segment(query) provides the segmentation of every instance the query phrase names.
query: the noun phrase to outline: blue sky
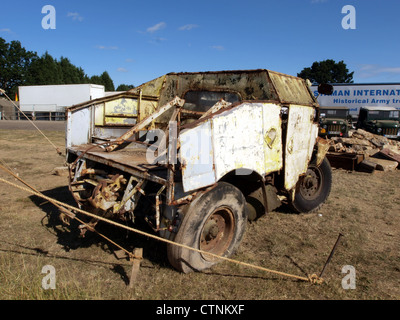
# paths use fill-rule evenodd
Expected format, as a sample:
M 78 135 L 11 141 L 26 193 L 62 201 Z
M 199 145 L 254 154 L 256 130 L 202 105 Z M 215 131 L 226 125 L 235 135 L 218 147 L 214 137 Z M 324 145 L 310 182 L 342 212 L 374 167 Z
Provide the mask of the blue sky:
M 108 71 L 114 81 L 115 87 L 122 83 L 138 85 L 169 72 L 253 69 L 263 68 L 294 75 L 314 62 L 328 59 L 343 60 L 354 74 L 354 83 L 400 82 L 399 40 L 400 22 L 400 1 L 394 0 L 262 0 L 212 0 L 153 0 L 139 1 L 117 0 L 112 1 L 68 0 L 21 0 L 1 1 L 0 36 L 8 41 L 19 40 L 24 47 L 41 55 L 46 51 L 57 59 L 63 56 L 69 58 L 74 65 L 82 67 L 89 76 Z M 56 10 L 56 29 L 42 29 L 42 7 L 51 4 Z M 356 10 L 356 29 L 343 30 L 342 19 L 347 15 L 342 13 L 344 5 L 352 5 Z

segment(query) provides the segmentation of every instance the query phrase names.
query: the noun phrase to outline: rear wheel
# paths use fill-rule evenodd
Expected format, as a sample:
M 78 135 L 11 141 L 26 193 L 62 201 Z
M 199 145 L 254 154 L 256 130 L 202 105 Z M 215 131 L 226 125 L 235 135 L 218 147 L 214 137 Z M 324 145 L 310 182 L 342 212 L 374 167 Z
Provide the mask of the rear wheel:
M 205 193 L 193 201 L 188 208 L 178 232 L 175 238 L 175 242 L 206 252 L 221 256 L 228 257 L 232 255 L 238 247 L 243 236 L 247 222 L 247 216 L 246 201 L 242 193 L 237 188 L 230 184 L 221 182 L 216 187 Z M 219 259 L 209 255 L 170 244 L 169 243 L 167 249 L 169 262 L 178 270 L 187 273 L 193 271 L 200 271 L 209 268 L 218 262 Z
M 301 177 L 296 186 L 295 196 L 294 200 L 291 204 L 296 211 L 302 213 L 306 213 L 314 211 L 320 208 L 320 207 L 326 200 L 330 194 L 332 181 L 332 172 L 330 164 L 326 157 L 319 166 L 316 166 L 315 161 L 311 162 L 305 175 Z

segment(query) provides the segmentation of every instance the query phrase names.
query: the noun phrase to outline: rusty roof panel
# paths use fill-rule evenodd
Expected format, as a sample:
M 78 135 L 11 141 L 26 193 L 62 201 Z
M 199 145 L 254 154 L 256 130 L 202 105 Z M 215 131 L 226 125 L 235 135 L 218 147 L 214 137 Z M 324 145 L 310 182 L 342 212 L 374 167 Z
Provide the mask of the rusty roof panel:
M 267 70 L 253 70 L 249 71 L 229 71 L 213 72 L 191 73 L 171 73 L 167 75 L 168 77 L 163 92 L 162 99 L 168 101 L 176 95 L 183 98 L 187 91 L 214 91 L 233 92 L 238 93 L 242 100 L 277 100 L 278 98 L 272 84 L 267 75 Z M 165 101 L 160 101 L 161 105 Z
M 300 78 L 291 76 L 276 72 L 269 71 L 269 75 L 282 103 L 286 103 L 302 105 L 315 105 L 316 101 L 304 80 Z
M 143 94 L 160 98 L 160 105 L 165 104 L 176 96 L 183 98 L 187 91 L 216 91 L 233 92 L 238 93 L 242 100 L 273 100 L 278 102 L 305 105 L 313 105 L 317 102 L 303 79 L 264 69 L 258 69 L 254 70 L 211 71 L 203 72 L 170 73 L 135 88 L 130 91 L 138 94 L 141 89 Z
M 129 93 L 133 93 L 138 94 L 142 91 L 142 95 L 148 96 L 155 97 L 159 98 L 167 75 L 163 75 L 163 76 L 157 78 L 141 85 L 128 91 Z

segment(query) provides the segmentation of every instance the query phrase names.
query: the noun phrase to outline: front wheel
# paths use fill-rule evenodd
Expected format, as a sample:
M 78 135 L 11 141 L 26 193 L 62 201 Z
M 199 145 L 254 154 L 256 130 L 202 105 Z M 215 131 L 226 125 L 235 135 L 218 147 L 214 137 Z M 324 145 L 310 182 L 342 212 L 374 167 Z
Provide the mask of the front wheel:
M 175 238 L 175 242 L 206 252 L 221 256 L 228 257 L 232 255 L 238 247 L 243 236 L 247 222 L 247 214 L 246 201 L 242 193 L 237 188 L 230 184 L 223 182 L 219 182 L 216 187 L 205 193 L 191 203 L 184 217 L 178 232 Z M 185 273 L 204 270 L 209 268 L 219 262 L 218 258 L 202 253 L 171 244 L 168 244 L 167 249 L 169 261 L 176 269 Z
M 311 162 L 305 175 L 300 178 L 296 186 L 294 201 L 291 204 L 296 211 L 300 213 L 308 213 L 317 210 L 326 200 L 330 194 L 332 182 L 332 172 L 330 164 L 327 158 L 325 158 L 319 166 L 316 166 L 315 161 Z

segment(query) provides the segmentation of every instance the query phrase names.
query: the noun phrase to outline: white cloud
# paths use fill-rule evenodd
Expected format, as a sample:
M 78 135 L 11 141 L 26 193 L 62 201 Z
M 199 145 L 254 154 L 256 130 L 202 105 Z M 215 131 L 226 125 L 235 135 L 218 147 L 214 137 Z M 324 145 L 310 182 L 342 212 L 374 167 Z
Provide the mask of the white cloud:
M 7 28 L 2 28 L 4 29 L 0 29 L 0 32 L 8 33 L 12 33 L 11 29 Z
M 128 59 L 125 59 L 125 62 L 130 63 L 134 62 L 134 60 L 130 58 L 126 58 Z
M 221 51 L 225 50 L 224 46 L 218 45 L 213 45 L 215 46 L 211 46 L 211 48 L 216 50 Z
M 116 46 L 109 46 L 97 45 L 96 48 L 102 50 L 117 50 L 120 49 Z
M 121 67 L 116 70 L 119 72 L 125 73 L 129 71 L 128 70 L 124 68 Z
M 79 13 L 75 12 L 68 12 L 67 15 L 67 17 L 71 17 L 73 19 L 71 20 L 83 21 L 84 19 Z
M 146 32 L 147 31 L 149 33 L 153 33 L 157 31 L 165 28 L 166 27 L 166 23 L 165 22 L 161 22 L 151 27 L 147 28 Z
M 364 64 L 363 66 L 362 64 L 358 71 L 360 79 L 361 78 L 368 78 L 381 75 L 384 74 L 400 74 L 400 67 L 385 67 L 373 64 Z
M 194 28 L 200 27 L 198 25 L 194 24 L 187 24 L 185 25 L 180 27 L 179 30 L 184 31 L 188 31 Z
M 166 38 L 158 37 L 156 38 L 155 38 L 151 40 L 148 41 L 149 43 L 154 44 L 158 44 L 164 41 L 168 41 L 167 40 Z

